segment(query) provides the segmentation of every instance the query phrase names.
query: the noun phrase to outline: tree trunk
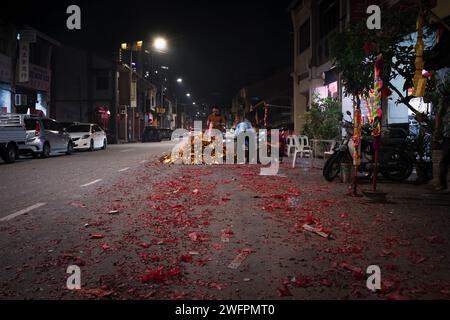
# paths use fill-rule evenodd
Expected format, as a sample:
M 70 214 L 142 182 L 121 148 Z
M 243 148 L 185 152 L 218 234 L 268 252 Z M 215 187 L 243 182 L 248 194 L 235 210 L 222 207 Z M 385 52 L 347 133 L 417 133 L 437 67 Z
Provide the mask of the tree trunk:
M 442 150 L 438 149 L 440 150 L 433 150 L 432 153 L 433 173 L 433 179 L 431 180 L 431 184 L 434 185 L 439 185 L 439 164 L 441 160 L 442 156 Z

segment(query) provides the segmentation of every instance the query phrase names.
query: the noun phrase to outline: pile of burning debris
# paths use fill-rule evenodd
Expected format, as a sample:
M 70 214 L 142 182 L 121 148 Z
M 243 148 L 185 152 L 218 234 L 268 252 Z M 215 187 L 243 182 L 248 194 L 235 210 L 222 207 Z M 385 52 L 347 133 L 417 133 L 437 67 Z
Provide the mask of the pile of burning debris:
M 160 158 L 160 162 L 166 164 L 177 164 L 179 163 L 195 165 L 208 164 L 220 164 L 219 159 L 223 159 L 224 164 L 226 160 L 226 144 L 222 145 L 214 139 L 202 134 L 195 135 L 192 135 L 186 138 L 184 144 L 176 146 L 174 151 L 170 154 L 165 154 Z M 204 155 L 209 155 L 209 159 L 205 159 Z

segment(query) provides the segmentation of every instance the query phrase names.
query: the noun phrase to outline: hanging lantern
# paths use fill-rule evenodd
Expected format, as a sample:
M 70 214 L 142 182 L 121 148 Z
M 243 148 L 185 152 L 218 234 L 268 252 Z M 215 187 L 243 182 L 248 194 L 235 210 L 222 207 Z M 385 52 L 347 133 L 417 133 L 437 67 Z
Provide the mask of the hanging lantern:
M 423 76 L 424 62 L 424 48 L 423 33 L 423 29 L 424 21 L 423 12 L 421 11 L 418 16 L 416 28 L 417 28 L 417 43 L 415 48 L 416 54 L 415 66 L 416 70 L 413 80 L 414 87 L 413 96 L 418 97 L 423 97 L 425 94 L 426 86 L 427 82 L 427 78 Z

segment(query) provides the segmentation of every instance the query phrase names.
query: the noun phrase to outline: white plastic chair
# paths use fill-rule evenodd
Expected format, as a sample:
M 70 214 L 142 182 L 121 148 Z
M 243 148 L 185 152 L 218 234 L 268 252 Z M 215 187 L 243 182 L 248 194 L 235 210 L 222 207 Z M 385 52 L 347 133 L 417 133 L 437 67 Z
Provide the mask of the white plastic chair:
M 296 137 L 298 136 L 293 136 L 296 144 L 297 145 L 295 151 L 294 150 L 294 155 L 292 167 L 295 168 L 298 153 L 299 155 L 300 153 L 300 158 L 302 158 L 307 154 L 311 160 L 312 161 L 313 152 L 310 145 L 309 140 L 307 136 L 302 136 Z
M 334 153 L 334 149 L 336 145 L 336 141 L 333 141 L 330 146 L 330 149 L 329 150 L 324 152 L 324 160 L 326 160 L 330 158 Z
M 296 148 L 296 144 L 295 136 L 291 135 L 290 135 L 286 138 L 287 154 L 288 157 L 291 156 L 291 150 Z

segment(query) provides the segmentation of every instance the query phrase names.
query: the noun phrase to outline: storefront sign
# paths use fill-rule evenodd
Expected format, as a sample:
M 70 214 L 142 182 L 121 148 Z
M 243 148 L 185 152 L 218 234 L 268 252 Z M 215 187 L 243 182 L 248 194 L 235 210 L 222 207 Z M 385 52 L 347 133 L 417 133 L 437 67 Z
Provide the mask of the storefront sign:
M 131 84 L 131 93 L 130 100 L 131 100 L 130 104 L 132 108 L 136 108 L 137 106 L 137 88 L 136 81 L 132 81 Z
M 28 82 L 29 80 L 29 51 L 30 45 L 29 47 L 29 42 L 20 41 L 19 44 L 19 52 L 18 73 L 18 82 L 21 83 Z
M 49 93 L 51 88 L 51 70 L 33 64 L 29 64 L 29 74 L 28 81 L 24 83 L 21 83 L 21 86 L 40 91 L 45 91 L 43 92 Z
M 24 42 L 33 43 L 35 43 L 37 38 L 36 35 L 36 31 L 32 30 L 21 30 L 20 33 L 20 40 Z

